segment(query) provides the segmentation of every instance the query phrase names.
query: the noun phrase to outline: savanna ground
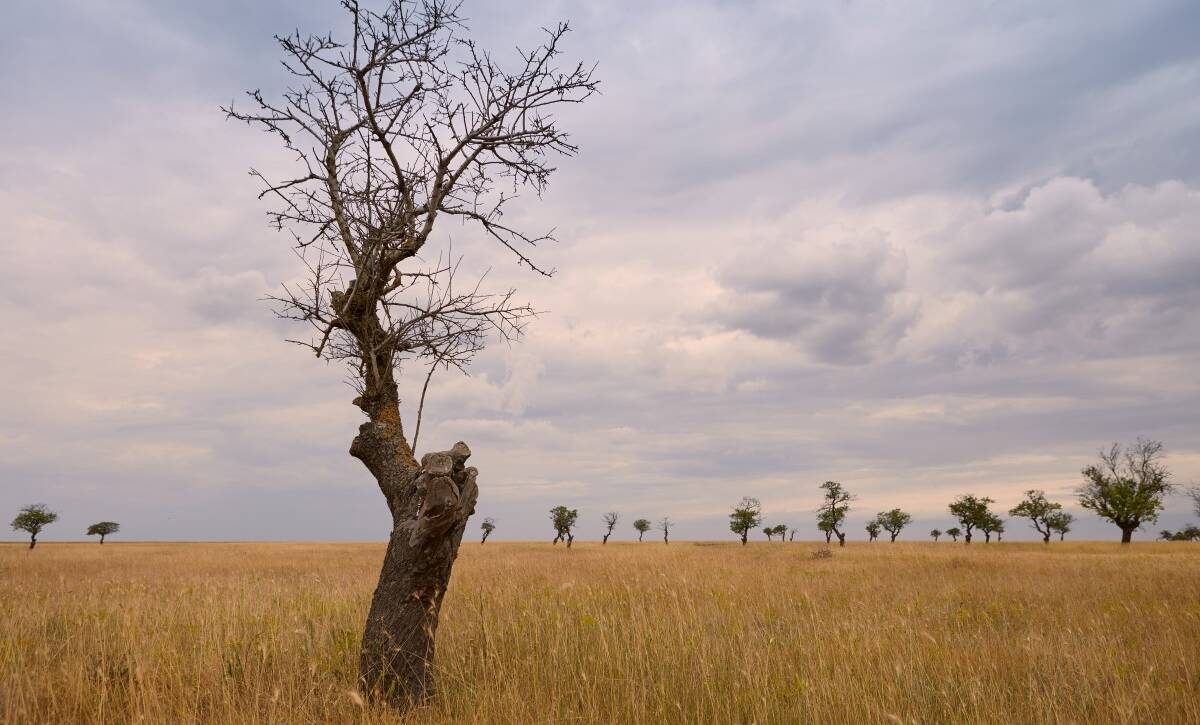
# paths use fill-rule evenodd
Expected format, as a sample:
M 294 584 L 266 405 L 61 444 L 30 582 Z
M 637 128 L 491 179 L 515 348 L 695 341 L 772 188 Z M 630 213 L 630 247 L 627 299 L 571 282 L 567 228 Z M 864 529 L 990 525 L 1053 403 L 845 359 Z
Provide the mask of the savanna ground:
M 1200 722 L 1200 546 L 1184 544 L 1042 544 L 858 543 L 818 561 L 813 543 L 656 543 L 578 544 L 570 551 L 543 543 L 470 542 L 459 557 L 438 636 L 439 692 L 433 702 L 406 720 L 416 723 L 946 722 Z M 363 702 L 354 691 L 358 639 L 384 548 L 372 544 L 109 544 L 0 545 L 0 721 L 5 723 L 102 722 L 386 723 L 404 719 Z

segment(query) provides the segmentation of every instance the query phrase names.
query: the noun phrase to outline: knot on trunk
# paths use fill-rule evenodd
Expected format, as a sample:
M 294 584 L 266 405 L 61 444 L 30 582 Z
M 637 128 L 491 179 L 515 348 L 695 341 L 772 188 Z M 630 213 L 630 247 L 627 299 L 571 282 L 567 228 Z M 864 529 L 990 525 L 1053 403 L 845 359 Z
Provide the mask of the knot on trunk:
M 407 523 L 410 545 L 416 548 L 422 548 L 462 525 L 473 514 L 478 494 L 476 480 L 478 472 L 475 467 L 466 467 L 465 463 L 471 452 L 468 446 L 460 441 L 447 451 L 426 453 L 422 458 L 419 471 L 414 481 L 417 496 L 420 502 L 415 519 Z

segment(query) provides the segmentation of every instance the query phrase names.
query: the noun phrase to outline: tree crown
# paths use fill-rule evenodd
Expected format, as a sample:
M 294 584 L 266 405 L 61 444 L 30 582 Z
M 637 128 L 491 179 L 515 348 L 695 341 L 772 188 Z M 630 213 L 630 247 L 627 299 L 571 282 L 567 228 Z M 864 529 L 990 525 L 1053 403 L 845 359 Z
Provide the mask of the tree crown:
M 13 530 L 22 530 L 35 536 L 46 526 L 56 521 L 59 514 L 49 509 L 47 505 L 38 503 L 23 507 L 12 521 L 11 526 Z
M 120 528 L 119 523 L 108 521 L 102 521 L 89 526 L 87 530 L 87 536 L 98 535 L 107 536 L 118 532 Z
M 575 524 L 578 516 L 577 510 L 568 508 L 564 506 L 560 505 L 551 509 L 549 513 L 552 523 L 557 533 L 564 535 L 568 534 Z
M 988 517 L 992 515 L 988 508 L 990 504 L 994 503 L 993 499 L 986 497 L 979 497 L 972 494 L 963 494 L 948 506 L 949 511 L 968 532 L 976 528 L 981 528 L 984 523 L 988 521 Z

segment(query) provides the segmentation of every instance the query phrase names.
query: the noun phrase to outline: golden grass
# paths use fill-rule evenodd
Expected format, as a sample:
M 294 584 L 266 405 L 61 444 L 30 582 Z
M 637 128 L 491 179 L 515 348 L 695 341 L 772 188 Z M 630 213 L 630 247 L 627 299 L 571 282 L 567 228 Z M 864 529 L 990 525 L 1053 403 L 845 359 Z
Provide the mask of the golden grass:
M 1144 543 L 1121 550 L 1114 544 L 853 544 L 826 560 L 811 559 L 816 544 L 578 544 L 570 551 L 549 544 L 464 544 L 439 630 L 439 694 L 408 722 L 552 723 L 998 722 L 1200 722 L 1200 545 Z M 384 709 L 362 704 L 353 693 L 359 635 L 383 546 L 359 544 L 110 544 L 43 544 L 31 553 L 16 545 L 0 546 L 0 721 L 7 723 L 95 722 L 383 723 L 403 720 Z

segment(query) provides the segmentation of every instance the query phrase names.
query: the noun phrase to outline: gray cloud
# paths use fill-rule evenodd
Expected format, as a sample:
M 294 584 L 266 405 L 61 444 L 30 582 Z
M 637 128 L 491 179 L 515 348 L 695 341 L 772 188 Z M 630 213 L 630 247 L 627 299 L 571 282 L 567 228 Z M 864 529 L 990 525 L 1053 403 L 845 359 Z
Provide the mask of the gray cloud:
M 469 440 L 483 474 L 480 513 L 499 519 L 498 538 L 540 538 L 546 510 L 560 501 L 581 508 L 584 536 L 596 534 L 603 510 L 679 519 L 681 538 L 724 537 L 724 512 L 742 495 L 759 495 L 773 520 L 810 528 L 820 480 L 839 478 L 862 496 L 854 521 L 898 504 L 945 529 L 944 502 L 966 490 L 994 495 L 1007 508 L 1026 487 L 1042 487 L 1067 500 L 1079 469 L 1102 443 L 1148 434 L 1166 440 L 1179 479 L 1199 478 L 1200 250 L 1200 53 L 1188 34 L 1200 18 L 1192 2 L 889 6 L 883 3 L 679 2 L 653 4 L 561 2 L 467 5 L 480 40 L 497 49 L 534 39 L 538 27 L 567 16 L 575 28 L 567 53 L 599 60 L 604 96 L 563 116 L 584 151 L 563 166 L 547 197 L 514 208 L 511 222 L 557 230 L 563 242 L 538 251 L 560 274 L 548 281 L 514 268 L 511 256 L 465 229 L 446 229 L 470 267 L 547 311 L 520 345 L 492 347 L 465 377 L 434 378 L 421 448 Z M 329 29 L 339 21 L 335 5 L 20 2 L 5 15 L 20 32 L 0 43 L 0 85 L 11 110 L 0 118 L 0 249 L 0 511 L 43 499 L 65 513 L 49 535 L 76 539 L 93 519 L 117 518 L 131 538 L 381 538 L 388 524 L 372 481 L 345 452 L 359 420 L 341 373 L 282 342 L 296 332 L 256 299 L 300 273 L 283 237 L 268 230 L 248 167 L 287 168 L 273 140 L 224 122 L 216 109 L 244 89 L 282 83 L 270 34 L 296 28 Z M 1086 516 L 1082 536 L 1109 536 L 1106 526 Z M 421 383 L 415 374 L 404 383 L 410 401 Z M 1163 524 L 1186 520 L 1180 503 Z

